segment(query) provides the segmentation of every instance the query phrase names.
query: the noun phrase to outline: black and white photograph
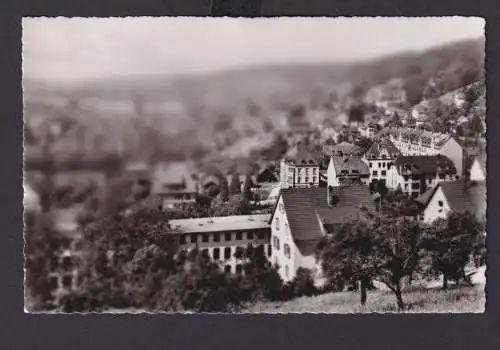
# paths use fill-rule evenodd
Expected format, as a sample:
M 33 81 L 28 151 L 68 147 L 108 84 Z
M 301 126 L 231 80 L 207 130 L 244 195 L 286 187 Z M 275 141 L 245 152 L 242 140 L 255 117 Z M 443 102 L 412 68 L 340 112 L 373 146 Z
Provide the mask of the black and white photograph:
M 23 166 L 24 313 L 252 313 L 275 314 L 302 313 L 484 313 L 486 300 L 486 119 L 485 20 L 478 17 L 280 17 L 269 18 L 165 17 L 82 18 L 72 17 L 26 17 L 22 18 Z

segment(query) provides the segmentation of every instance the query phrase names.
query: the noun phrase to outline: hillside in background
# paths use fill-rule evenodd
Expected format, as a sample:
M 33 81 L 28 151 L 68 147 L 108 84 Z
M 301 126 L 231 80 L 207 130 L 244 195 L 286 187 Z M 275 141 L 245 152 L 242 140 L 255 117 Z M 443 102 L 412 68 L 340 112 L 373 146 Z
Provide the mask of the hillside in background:
M 406 93 L 408 107 L 418 103 L 424 98 L 434 98 L 484 78 L 484 38 L 453 43 L 422 52 L 409 52 L 365 62 L 349 63 L 318 63 L 273 65 L 245 68 L 197 76 L 171 77 L 125 77 L 68 85 L 54 85 L 27 78 L 23 81 L 25 97 L 25 117 L 34 149 L 50 124 L 49 120 L 65 118 L 74 120 L 75 124 L 59 146 L 62 152 L 73 149 L 97 152 L 101 149 L 114 151 L 124 156 L 144 159 L 173 157 L 181 158 L 190 155 L 218 151 L 230 146 L 243 137 L 252 137 L 263 132 L 266 123 L 274 123 L 273 118 L 300 102 L 308 108 L 321 108 L 325 105 L 360 99 L 372 86 L 381 85 L 394 78 L 401 80 Z M 336 106 L 333 113 L 343 112 Z

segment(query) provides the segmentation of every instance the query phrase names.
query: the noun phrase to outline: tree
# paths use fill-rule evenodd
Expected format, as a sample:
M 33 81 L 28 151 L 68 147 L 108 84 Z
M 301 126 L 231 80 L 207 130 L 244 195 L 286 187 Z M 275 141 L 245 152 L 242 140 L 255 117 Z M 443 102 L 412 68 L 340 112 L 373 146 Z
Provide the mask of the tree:
M 232 196 L 226 202 L 219 197 L 212 201 L 210 209 L 211 216 L 221 216 L 244 215 L 248 215 L 251 213 L 248 201 L 241 194 L 237 194 Z
M 374 243 L 373 238 L 370 233 L 370 226 L 368 222 L 364 221 L 357 221 L 359 222 L 348 223 L 338 226 L 331 237 L 325 240 L 321 241 L 318 247 L 324 273 L 328 279 L 330 284 L 336 285 L 340 284 L 361 283 L 361 304 L 364 305 L 367 299 L 367 288 L 379 268 L 381 257 L 377 258 L 378 253 L 374 248 Z
M 59 252 L 61 248 L 67 241 L 55 228 L 53 213 L 25 213 L 24 222 L 24 233 L 25 245 L 24 249 L 25 261 L 24 265 L 25 269 L 25 288 L 27 309 L 34 311 L 52 309 L 54 300 L 53 287 L 50 283 L 49 274 L 57 269 Z
M 254 187 L 254 184 L 249 174 L 245 178 L 243 186 L 243 196 L 247 201 L 251 201 L 253 198 L 253 193 L 251 189 Z
M 178 248 L 175 234 L 167 234 L 171 232 L 162 210 L 145 206 L 139 206 L 128 211 L 121 211 L 101 217 L 93 223 L 83 228 L 82 253 L 81 265 L 79 266 L 80 276 L 79 289 L 62 301 L 64 310 L 73 309 L 77 311 L 95 311 L 111 307 L 119 308 L 128 307 L 152 307 L 148 302 L 155 293 L 159 292 L 159 281 L 167 279 L 175 270 L 174 255 Z
M 250 301 L 265 300 L 278 300 L 282 298 L 283 282 L 277 270 L 276 266 L 272 266 L 266 257 L 263 246 L 255 247 L 250 244 L 245 248 L 239 248 L 234 255 L 236 259 L 242 259 L 244 275 L 238 278 L 238 298 L 243 301 L 252 300 Z
M 229 197 L 229 187 L 228 182 L 226 177 L 222 175 L 220 175 L 219 177 L 218 175 L 219 181 L 219 192 L 218 196 L 224 201 L 227 201 Z
M 418 222 L 404 218 L 387 218 L 379 217 L 374 221 L 372 231 L 376 238 L 375 243 L 376 249 L 382 253 L 382 260 L 379 269 L 375 278 L 382 282 L 395 294 L 399 310 L 403 310 L 405 305 L 402 296 L 402 280 L 405 276 L 411 278 L 418 265 L 420 257 L 420 252 L 421 230 Z
M 396 296 L 398 308 L 401 310 L 405 307 L 402 297 L 401 282 L 403 278 L 412 274 L 418 265 L 420 231 L 417 223 L 406 219 L 378 217 L 369 221 L 360 221 L 339 225 L 329 239 L 321 243 L 319 249 L 322 260 L 323 270 L 329 279 L 337 285 L 341 280 L 346 284 L 360 284 L 361 298 L 361 304 L 365 305 L 367 298 L 367 292 L 372 280 L 378 280 L 385 284 Z
M 476 136 L 477 137 L 481 136 L 484 132 L 483 124 L 481 118 L 477 115 L 475 115 L 472 119 L 469 124 L 469 128 Z
M 364 120 L 364 109 L 362 105 L 358 105 L 350 107 L 348 114 L 349 121 L 352 122 L 357 122 L 362 123 Z
M 239 175 L 238 174 L 234 174 L 231 179 L 231 182 L 229 186 L 229 191 L 230 195 L 233 195 L 241 193 L 241 188 Z
M 443 289 L 448 289 L 448 279 L 455 279 L 457 282 L 465 277 L 464 267 L 469 261 L 474 251 L 477 251 L 482 241 L 482 224 L 471 214 L 467 212 L 463 213 L 457 213 L 453 212 L 445 219 L 439 219 L 427 227 L 425 231 L 422 247 L 428 252 L 429 268 L 429 273 L 438 273 L 443 275 Z
M 299 268 L 296 273 L 295 277 L 291 283 L 293 287 L 294 291 L 294 297 L 307 296 L 311 296 L 316 293 L 316 289 L 313 278 L 311 270 L 303 268 Z

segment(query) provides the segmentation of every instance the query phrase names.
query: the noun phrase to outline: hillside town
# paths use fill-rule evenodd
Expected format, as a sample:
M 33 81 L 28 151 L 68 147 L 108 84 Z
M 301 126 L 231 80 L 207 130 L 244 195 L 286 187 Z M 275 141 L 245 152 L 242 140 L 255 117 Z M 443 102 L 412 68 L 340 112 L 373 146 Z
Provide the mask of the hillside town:
M 454 286 L 484 285 L 486 218 L 486 88 L 483 70 L 473 74 L 468 70 L 451 83 L 432 77 L 426 81 L 418 98 L 413 97 L 406 81 L 396 76 L 383 83 L 339 85 L 275 107 L 248 100 L 235 109 L 215 113 L 209 148 L 184 150 L 182 145 L 209 133 L 201 123 L 195 134 L 182 120 L 168 122 L 179 127 L 167 140 L 180 140 L 173 151 L 160 150 L 158 128 L 151 113 L 178 115 L 183 107 L 151 110 L 155 104 L 137 100 L 130 105 L 139 123 L 152 123 L 139 141 L 130 141 L 149 151 L 150 157 L 127 151 L 127 136 L 120 144 L 120 154 L 106 148 L 105 127 L 96 135 L 85 124 L 86 104 L 94 108 L 96 103 L 73 97 L 36 114 L 31 111 L 42 102 L 29 98 L 25 112 L 25 157 L 24 180 L 26 299 L 27 309 L 72 312 L 119 310 L 229 312 L 250 310 L 265 302 L 292 303 L 299 299 L 346 292 L 359 293 L 363 307 L 367 302 L 367 293 L 394 293 L 398 312 L 408 310 L 403 294 L 413 286 L 428 288 L 436 284 L 446 290 Z M 172 154 L 181 151 L 187 153 L 182 157 Z

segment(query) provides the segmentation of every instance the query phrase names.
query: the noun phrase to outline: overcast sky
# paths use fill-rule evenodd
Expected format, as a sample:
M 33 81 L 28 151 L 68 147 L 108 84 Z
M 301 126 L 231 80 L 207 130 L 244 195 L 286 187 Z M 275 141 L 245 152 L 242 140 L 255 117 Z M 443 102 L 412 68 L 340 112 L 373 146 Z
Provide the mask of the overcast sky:
M 378 18 L 297 18 L 253 19 L 167 17 L 161 18 L 143 18 L 106 19 L 88 18 L 23 18 L 23 67 L 25 76 L 57 81 L 90 79 L 122 75 L 182 74 L 204 72 L 263 63 L 331 61 L 335 62 L 367 59 L 406 50 L 420 50 L 452 41 L 483 36 L 485 22 L 479 18 L 463 18 L 459 17 L 398 19 Z

